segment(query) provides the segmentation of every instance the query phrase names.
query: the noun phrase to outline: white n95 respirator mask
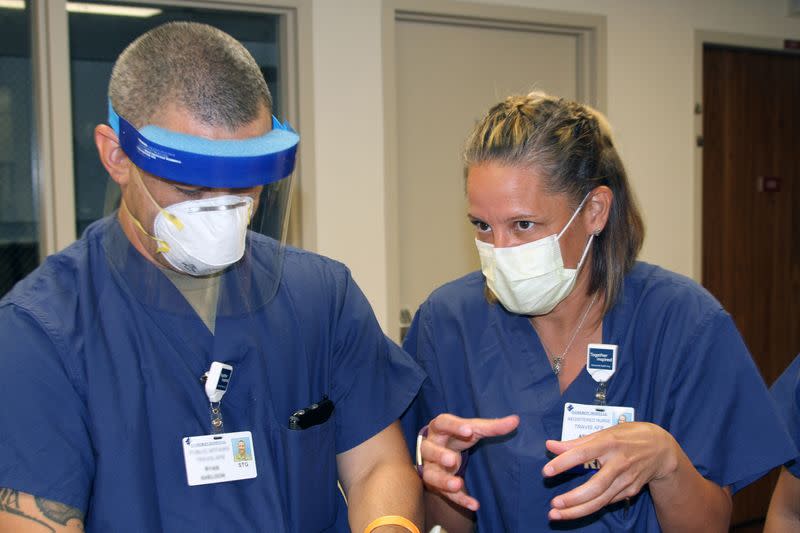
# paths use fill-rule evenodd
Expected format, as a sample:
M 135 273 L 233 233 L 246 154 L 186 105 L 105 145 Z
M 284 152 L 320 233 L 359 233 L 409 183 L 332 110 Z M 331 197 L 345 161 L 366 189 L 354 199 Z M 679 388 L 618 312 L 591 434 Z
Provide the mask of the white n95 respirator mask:
M 225 195 L 217 197 L 186 201 L 161 209 L 154 222 L 154 235 L 159 245 L 158 250 L 173 267 L 181 272 L 195 276 L 203 276 L 213 274 L 222 270 L 241 259 L 244 253 L 247 228 L 252 214 L 253 199 L 248 196 Z
M 512 247 L 499 248 L 476 239 L 476 245 L 480 257 L 482 272 L 485 276 L 488 287 L 506 309 L 511 312 L 524 315 L 538 315 L 547 314 L 571 292 L 574 287 L 578 273 L 588 253 L 594 234 L 590 235 L 576 269 L 568 269 L 564 267 L 559 240 L 583 206 L 587 195 L 560 233 L 551 235 L 535 241 Z

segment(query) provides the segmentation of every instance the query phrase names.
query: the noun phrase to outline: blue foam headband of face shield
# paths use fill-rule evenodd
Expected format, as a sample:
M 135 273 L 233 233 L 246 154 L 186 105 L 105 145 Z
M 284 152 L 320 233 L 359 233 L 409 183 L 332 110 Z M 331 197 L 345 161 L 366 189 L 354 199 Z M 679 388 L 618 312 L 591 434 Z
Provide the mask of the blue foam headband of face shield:
M 288 124 L 282 124 L 273 116 L 273 129 L 262 136 L 242 140 L 234 139 L 213 140 L 171 131 L 150 124 L 138 130 L 115 112 L 109 99 L 109 123 L 117 134 L 122 149 L 132 162 L 145 171 L 159 177 L 186 184 L 214 188 L 247 188 L 270 183 L 284 178 L 293 173 L 299 136 Z

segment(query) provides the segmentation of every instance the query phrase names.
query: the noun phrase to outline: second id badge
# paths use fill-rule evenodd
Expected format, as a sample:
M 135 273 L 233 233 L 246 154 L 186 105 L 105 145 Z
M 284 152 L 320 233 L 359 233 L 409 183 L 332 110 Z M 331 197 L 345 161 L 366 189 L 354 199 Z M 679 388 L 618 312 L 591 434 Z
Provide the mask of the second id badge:
M 250 431 L 183 437 L 182 441 L 188 485 L 192 486 L 248 479 L 257 477 L 256 458 Z

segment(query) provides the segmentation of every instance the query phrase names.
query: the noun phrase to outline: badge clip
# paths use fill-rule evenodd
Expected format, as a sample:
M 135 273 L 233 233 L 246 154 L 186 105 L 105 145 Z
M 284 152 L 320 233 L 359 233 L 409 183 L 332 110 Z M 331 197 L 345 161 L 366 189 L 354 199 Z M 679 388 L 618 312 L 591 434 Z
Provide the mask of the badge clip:
M 595 397 L 595 403 L 598 405 L 606 405 L 607 383 L 616 371 L 618 345 L 612 344 L 588 344 L 587 349 L 587 357 L 586 368 L 588 372 L 599 385 Z
M 210 403 L 212 431 L 213 434 L 223 433 L 223 421 L 220 407 L 220 403 L 224 395 L 228 388 L 233 369 L 231 365 L 213 361 L 209 369 L 200 380 L 204 382 L 204 389 Z

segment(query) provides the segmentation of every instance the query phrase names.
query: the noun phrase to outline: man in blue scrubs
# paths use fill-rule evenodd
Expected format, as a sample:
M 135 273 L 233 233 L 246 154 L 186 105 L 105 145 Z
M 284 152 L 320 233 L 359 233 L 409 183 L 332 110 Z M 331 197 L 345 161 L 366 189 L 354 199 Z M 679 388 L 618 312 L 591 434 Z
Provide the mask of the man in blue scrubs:
M 257 64 L 241 44 L 213 27 L 190 23 L 169 23 L 147 33 L 130 45 L 117 60 L 109 86 L 109 125 L 97 125 L 95 137 L 100 159 L 121 192 L 120 209 L 91 226 L 77 243 L 48 259 L 0 302 L 0 368 L 4 401 L 0 416 L 0 531 L 152 531 L 361 531 L 375 519 L 392 514 L 420 523 L 420 483 L 412 466 L 397 420 L 417 392 L 424 375 L 411 359 L 383 335 L 366 300 L 343 264 L 282 244 L 298 136 L 271 116 L 271 97 Z M 233 456 L 231 442 L 249 442 L 245 461 Z M 347 508 L 336 481 L 347 495 Z

